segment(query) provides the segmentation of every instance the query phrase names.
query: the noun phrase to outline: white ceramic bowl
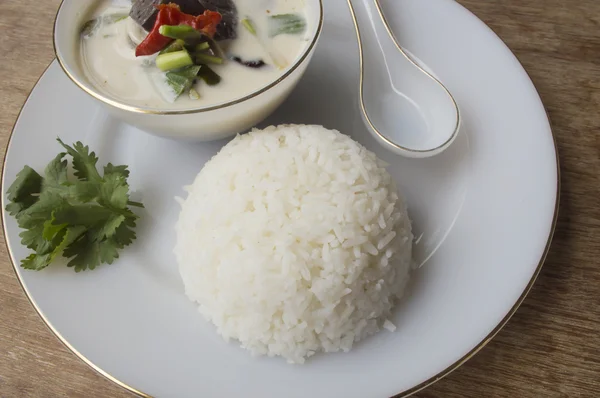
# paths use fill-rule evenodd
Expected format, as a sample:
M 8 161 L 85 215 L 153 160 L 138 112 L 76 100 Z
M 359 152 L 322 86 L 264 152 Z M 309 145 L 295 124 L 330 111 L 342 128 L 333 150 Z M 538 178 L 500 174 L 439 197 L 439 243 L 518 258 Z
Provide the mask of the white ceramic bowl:
M 184 110 L 169 109 L 159 110 L 133 106 L 100 92 L 86 77 L 82 69 L 79 52 L 80 29 L 91 7 L 99 2 L 95 0 L 63 0 L 58 11 L 54 28 L 54 46 L 57 59 L 63 70 L 73 83 L 106 106 L 111 114 L 129 124 L 151 133 L 168 138 L 185 139 L 205 141 L 225 138 L 247 130 L 259 123 L 271 114 L 285 100 L 295 87 L 306 70 L 311 60 L 322 30 L 324 18 L 322 0 L 306 0 L 311 42 L 290 68 L 277 80 L 258 90 L 224 103 L 213 106 Z

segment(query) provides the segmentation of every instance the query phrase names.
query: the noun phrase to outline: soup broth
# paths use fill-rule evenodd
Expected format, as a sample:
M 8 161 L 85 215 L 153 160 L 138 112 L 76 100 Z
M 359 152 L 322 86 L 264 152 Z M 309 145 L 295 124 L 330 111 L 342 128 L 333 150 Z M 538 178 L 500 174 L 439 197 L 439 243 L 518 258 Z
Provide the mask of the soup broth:
M 232 0 L 237 10 L 236 39 L 218 41 L 221 63 L 206 65 L 220 77 L 218 84 L 211 85 L 199 78 L 194 80 L 191 89 L 177 95 L 167 77 L 168 72 L 157 67 L 157 54 L 136 57 L 136 47 L 148 34 L 129 14 L 132 2 L 120 0 L 99 1 L 81 35 L 81 58 L 86 77 L 96 86 L 107 95 L 133 106 L 161 109 L 187 109 L 211 106 L 229 102 L 250 94 L 277 80 L 296 62 L 309 43 L 307 20 L 304 0 Z

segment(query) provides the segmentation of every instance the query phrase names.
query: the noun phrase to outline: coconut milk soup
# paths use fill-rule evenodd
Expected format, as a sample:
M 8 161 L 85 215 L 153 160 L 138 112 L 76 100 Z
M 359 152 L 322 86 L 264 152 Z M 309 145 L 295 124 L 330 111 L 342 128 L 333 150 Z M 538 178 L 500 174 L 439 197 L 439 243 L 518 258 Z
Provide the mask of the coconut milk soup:
M 87 78 L 105 94 L 133 106 L 161 109 L 188 109 L 212 106 L 241 98 L 270 84 L 283 75 L 297 60 L 309 43 L 307 22 L 304 0 L 188 0 L 162 4 L 156 0 L 127 1 L 119 0 L 99 0 L 81 31 L 81 61 Z

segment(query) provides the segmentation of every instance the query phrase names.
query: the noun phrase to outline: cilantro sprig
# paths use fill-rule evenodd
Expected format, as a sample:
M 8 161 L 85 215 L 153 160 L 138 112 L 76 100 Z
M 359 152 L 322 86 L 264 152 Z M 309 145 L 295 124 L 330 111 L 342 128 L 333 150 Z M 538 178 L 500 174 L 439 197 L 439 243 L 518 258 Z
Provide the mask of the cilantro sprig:
M 129 207 L 144 207 L 141 203 L 130 201 L 128 180 L 129 174 L 128 166 L 116 166 L 109 163 L 104 167 L 102 176 L 97 169 L 98 157 L 79 141 L 70 147 L 57 139 L 66 152 L 59 153 L 46 167 L 42 176 L 29 166 L 25 166 L 17 175 L 15 182 L 7 190 L 8 204 L 5 209 L 11 216 L 15 217 L 20 228 L 24 230 L 20 235 L 22 244 L 34 251 L 20 263 L 22 268 L 33 270 L 41 270 L 50 265 L 60 254 L 69 260 L 67 265 L 74 268 L 76 272 L 91 270 L 104 263 L 111 264 L 119 257 L 119 251 L 133 242 L 136 238 L 135 229 L 138 217 Z M 75 178 L 69 177 L 67 155 L 71 157 Z

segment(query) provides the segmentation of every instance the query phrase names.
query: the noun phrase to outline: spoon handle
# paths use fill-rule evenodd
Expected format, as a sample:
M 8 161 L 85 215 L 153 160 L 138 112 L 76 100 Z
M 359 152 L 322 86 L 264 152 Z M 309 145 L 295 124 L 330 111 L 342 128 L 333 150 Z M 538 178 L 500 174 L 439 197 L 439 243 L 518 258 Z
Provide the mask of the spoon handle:
M 362 53 L 366 43 L 377 43 L 380 51 L 376 51 L 382 55 L 382 61 L 389 67 L 386 53 L 394 52 L 398 52 L 402 54 L 405 62 L 411 63 L 410 67 L 416 67 L 421 69 L 400 46 L 393 33 L 385 17 L 379 0 L 347 0 L 358 34 L 358 38 Z M 398 63 L 398 57 L 393 62 Z
M 359 98 L 361 111 L 366 127 L 385 146 L 397 153 L 410 157 L 429 157 L 441 152 L 449 146 L 457 135 L 460 124 L 460 116 L 457 104 L 448 90 L 440 81 L 413 60 L 398 43 L 385 17 L 379 0 L 347 0 L 356 29 L 359 48 L 360 74 L 360 87 Z

